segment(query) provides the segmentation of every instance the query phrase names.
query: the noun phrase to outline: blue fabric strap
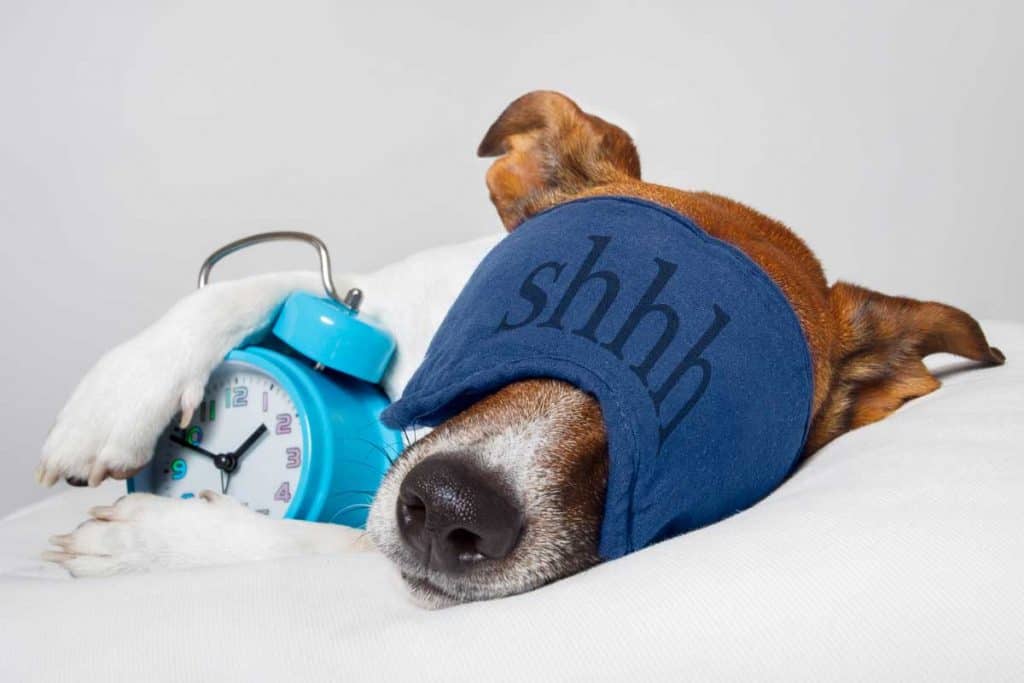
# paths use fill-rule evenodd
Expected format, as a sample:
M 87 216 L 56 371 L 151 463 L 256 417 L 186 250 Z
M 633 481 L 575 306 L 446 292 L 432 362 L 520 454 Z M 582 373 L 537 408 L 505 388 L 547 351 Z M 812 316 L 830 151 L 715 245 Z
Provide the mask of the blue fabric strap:
M 534 377 L 562 378 L 595 396 L 601 405 L 608 437 L 610 468 L 600 543 L 600 555 L 609 560 L 660 540 L 715 522 L 753 504 L 776 488 L 792 469 L 805 441 L 811 409 L 812 379 L 809 351 L 796 316 L 780 290 L 761 269 L 737 249 L 704 233 L 690 219 L 652 203 L 627 197 L 600 197 L 563 204 L 524 222 L 485 257 L 450 310 L 402 397 L 382 417 L 389 426 L 436 425 L 509 382 Z

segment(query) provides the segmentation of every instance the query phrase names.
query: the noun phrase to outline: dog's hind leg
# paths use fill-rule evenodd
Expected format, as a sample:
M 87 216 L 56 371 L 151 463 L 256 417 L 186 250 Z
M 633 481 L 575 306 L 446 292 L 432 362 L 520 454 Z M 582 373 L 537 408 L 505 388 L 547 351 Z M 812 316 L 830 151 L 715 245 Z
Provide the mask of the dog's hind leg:
M 89 519 L 72 532 L 49 539 L 58 549 L 44 553 L 44 559 L 59 563 L 76 577 L 145 572 L 157 569 L 170 569 L 229 564 L 259 560 L 308 555 L 348 553 L 373 549 L 364 532 L 339 525 L 272 519 L 253 511 L 227 496 L 205 491 L 198 498 L 186 500 L 143 494 L 127 495 L 112 505 L 93 508 Z

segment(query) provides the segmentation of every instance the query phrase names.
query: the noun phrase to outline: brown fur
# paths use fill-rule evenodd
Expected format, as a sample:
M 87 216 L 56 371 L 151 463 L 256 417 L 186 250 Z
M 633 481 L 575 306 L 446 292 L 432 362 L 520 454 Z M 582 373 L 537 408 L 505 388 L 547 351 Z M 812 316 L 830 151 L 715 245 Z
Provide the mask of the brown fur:
M 486 174 L 492 200 L 505 226 L 510 231 L 536 212 L 572 199 L 600 195 L 625 195 L 648 199 L 691 217 L 708 233 L 741 249 L 779 285 L 797 314 L 811 350 L 814 383 L 813 420 L 805 454 L 809 454 L 848 430 L 885 418 L 906 401 L 932 392 L 941 384 L 921 363 L 926 355 L 945 351 L 989 364 L 1001 364 L 1005 360 L 1001 352 L 989 346 L 978 323 L 965 312 L 942 304 L 888 296 L 842 282 L 829 286 L 820 263 L 805 243 L 783 224 L 733 200 L 702 192 L 690 192 L 641 181 L 638 155 L 630 137 L 618 127 L 585 112 L 564 95 L 552 92 L 532 92 L 512 102 L 487 132 L 478 150 L 480 156 L 498 156 Z M 585 428 L 603 432 L 599 417 L 592 416 Z

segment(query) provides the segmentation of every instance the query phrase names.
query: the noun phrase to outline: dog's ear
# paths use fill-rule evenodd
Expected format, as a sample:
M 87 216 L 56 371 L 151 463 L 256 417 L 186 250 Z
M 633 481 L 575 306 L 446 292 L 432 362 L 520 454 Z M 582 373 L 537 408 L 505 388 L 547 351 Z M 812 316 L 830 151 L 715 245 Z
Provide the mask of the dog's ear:
M 488 130 L 478 149 L 480 157 L 500 157 L 491 165 L 486 178 L 491 197 L 506 228 L 511 231 L 530 215 L 598 185 L 641 178 L 639 158 L 632 140 L 622 129 L 582 110 L 569 98 L 557 92 L 535 91 L 522 96 L 510 104 Z
M 975 319 L 962 310 L 940 303 L 889 296 L 840 281 L 830 289 L 830 301 L 837 339 L 831 390 L 809 437 L 807 451 L 811 452 L 846 431 L 883 419 L 909 400 L 928 394 L 940 386 L 940 381 L 930 373 L 922 361 L 925 356 L 941 352 L 951 353 L 991 365 L 1002 365 L 1006 358 L 998 348 L 990 347 L 980 326 Z

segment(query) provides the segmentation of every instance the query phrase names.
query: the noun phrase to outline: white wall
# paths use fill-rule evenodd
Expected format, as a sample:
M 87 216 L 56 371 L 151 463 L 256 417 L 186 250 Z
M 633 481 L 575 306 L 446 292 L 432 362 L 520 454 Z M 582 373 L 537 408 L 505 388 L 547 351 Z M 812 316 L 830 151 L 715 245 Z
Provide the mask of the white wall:
M 370 268 L 430 244 L 459 240 L 500 228 L 481 179 L 487 163 L 473 157 L 484 130 L 507 102 L 528 89 L 558 88 L 635 135 L 649 181 L 727 193 L 787 222 L 815 248 L 832 276 L 852 279 L 887 292 L 946 300 L 981 316 L 1023 319 L 1021 123 L 1024 119 L 1020 3 L 766 3 L 670 2 L 637 10 L 620 2 L 573 8 L 553 2 L 485 4 L 294 2 L 188 2 L 3 0 L 0 7 L 0 298 L 4 317 L 1 408 L 6 416 L 0 513 L 41 496 L 31 477 L 41 440 L 74 382 L 103 350 L 139 330 L 192 286 L 198 264 L 213 247 L 246 233 L 289 225 L 320 233 L 333 249 L 339 271 Z M 312 256 L 300 247 L 272 249 L 225 266 L 219 277 L 265 268 L 302 266 Z

